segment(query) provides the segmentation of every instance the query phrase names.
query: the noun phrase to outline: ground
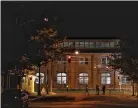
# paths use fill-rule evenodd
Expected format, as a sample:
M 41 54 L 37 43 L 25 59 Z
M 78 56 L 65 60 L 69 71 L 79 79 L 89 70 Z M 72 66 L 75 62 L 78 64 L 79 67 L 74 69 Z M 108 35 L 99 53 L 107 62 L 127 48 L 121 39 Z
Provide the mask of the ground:
M 84 93 L 57 93 L 57 94 L 53 96 L 49 96 L 41 97 L 38 99 L 29 102 L 29 108 L 64 108 L 71 108 L 69 107 L 78 108 L 138 108 L 137 98 L 127 94 L 109 94 L 101 95 L 103 94 L 98 95 L 94 94 L 87 95 Z

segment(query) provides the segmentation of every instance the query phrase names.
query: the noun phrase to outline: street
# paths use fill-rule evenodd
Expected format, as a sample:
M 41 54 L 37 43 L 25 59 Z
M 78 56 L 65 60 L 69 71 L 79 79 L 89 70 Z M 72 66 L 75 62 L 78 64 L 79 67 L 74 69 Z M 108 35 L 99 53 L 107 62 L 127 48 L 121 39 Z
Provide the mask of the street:
M 78 108 L 109 108 L 138 108 L 138 104 L 136 102 L 136 97 L 134 97 L 127 95 L 109 95 L 95 95 L 93 94 L 89 95 L 89 96 L 82 93 L 76 94 L 78 93 L 71 94 L 73 93 L 70 93 L 66 95 L 65 94 L 52 96 L 48 97 L 44 97 L 40 99 L 33 101 L 32 100 L 29 104 L 29 108 L 60 108 L 71 108 L 69 107 Z

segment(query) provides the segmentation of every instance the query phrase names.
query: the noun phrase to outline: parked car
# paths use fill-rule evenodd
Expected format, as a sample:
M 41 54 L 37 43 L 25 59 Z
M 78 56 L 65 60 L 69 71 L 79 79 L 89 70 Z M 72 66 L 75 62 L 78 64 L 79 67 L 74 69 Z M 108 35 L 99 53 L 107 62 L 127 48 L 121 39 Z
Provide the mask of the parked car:
M 7 89 L 3 90 L 3 91 L 1 95 L 1 104 L 2 108 L 28 108 L 28 94 L 24 92 L 19 89 Z

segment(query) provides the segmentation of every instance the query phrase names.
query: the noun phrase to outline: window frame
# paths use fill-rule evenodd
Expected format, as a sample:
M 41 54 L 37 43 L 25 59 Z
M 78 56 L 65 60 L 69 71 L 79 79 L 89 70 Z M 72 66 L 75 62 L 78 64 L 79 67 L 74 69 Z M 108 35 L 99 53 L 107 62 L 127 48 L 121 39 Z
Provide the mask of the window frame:
M 64 84 L 67 84 L 67 75 L 66 72 L 58 72 L 56 77 L 57 77 L 56 79 L 57 79 L 56 82 L 58 84 L 62 85 L 63 84 L 64 85 Z M 63 78 L 65 78 L 65 83 L 63 82 L 64 81 Z M 58 74 L 62 74 L 58 76 Z M 62 75 L 63 73 L 64 75 Z M 60 78 L 58 79 L 58 78 Z M 59 80 L 60 79 L 60 80 Z
M 109 65 L 110 61 L 110 59 L 108 57 L 104 56 L 102 57 L 101 58 L 101 65 Z M 104 61 L 102 61 L 105 57 L 105 63 L 102 62 Z
M 111 73 L 109 72 L 102 72 L 101 75 L 101 84 L 105 84 L 107 85 L 111 84 Z M 110 74 L 108 75 L 102 75 L 104 74 Z M 104 83 L 103 82 L 103 78 L 105 80 Z M 109 81 L 109 83 L 107 82 Z M 109 77 L 109 80 L 108 79 Z
M 78 83 L 81 85 L 88 85 L 89 81 L 89 76 L 88 72 L 83 72 L 79 73 Z M 86 83 L 84 82 L 87 81 Z M 84 75 L 85 74 L 87 75 Z M 82 82 L 82 83 L 81 84 L 81 82 Z

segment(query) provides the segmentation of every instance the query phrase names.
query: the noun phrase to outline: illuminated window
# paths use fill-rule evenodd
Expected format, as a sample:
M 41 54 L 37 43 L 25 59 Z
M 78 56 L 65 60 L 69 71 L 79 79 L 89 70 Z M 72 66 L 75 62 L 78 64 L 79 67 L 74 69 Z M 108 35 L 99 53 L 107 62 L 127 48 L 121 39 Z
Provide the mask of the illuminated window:
M 110 42 L 110 47 L 112 47 L 112 49 L 115 45 L 115 43 L 114 42 Z
M 79 48 L 79 42 L 75 42 L 75 48 Z
M 127 77 L 123 75 L 123 76 L 120 77 L 120 81 L 122 84 L 126 84 L 127 82 Z
M 101 60 L 101 64 L 103 65 L 107 65 L 111 62 L 110 61 L 109 57 L 102 57 Z
M 96 42 L 96 48 L 101 48 L 101 42 Z
M 84 48 L 84 42 L 80 42 L 80 47 L 83 48 Z
M 68 47 L 69 45 L 69 43 L 68 42 L 64 42 L 64 47 Z
M 63 58 L 59 58 L 57 62 L 57 64 L 66 64 L 67 63 L 66 58 L 67 57 L 61 57 Z
M 110 73 L 109 73 L 105 72 L 107 73 L 102 73 L 101 76 L 101 84 L 111 84 L 111 77 Z
M 44 73 L 40 73 L 40 84 L 43 84 L 44 82 Z M 35 83 L 38 84 L 39 82 L 39 73 L 36 73 Z
M 58 73 L 57 76 L 57 84 L 66 84 L 66 73 Z
M 79 84 L 88 84 L 88 73 L 80 73 L 79 76 Z
M 104 44 L 105 48 L 109 48 L 109 42 L 105 42 L 105 44 L 104 42 L 105 46 Z
M 80 57 L 82 58 L 79 58 L 79 64 L 88 64 L 88 58 L 84 57 Z
M 73 42 L 69 42 L 69 47 L 73 48 L 71 47 L 73 47 Z
M 60 45 L 63 49 L 63 43 L 60 43 Z
M 95 48 L 95 42 L 91 42 L 89 43 L 90 47 L 91 48 Z
M 89 42 L 85 42 L 85 48 L 89 48 Z

